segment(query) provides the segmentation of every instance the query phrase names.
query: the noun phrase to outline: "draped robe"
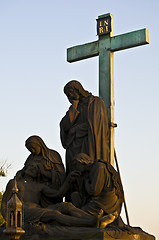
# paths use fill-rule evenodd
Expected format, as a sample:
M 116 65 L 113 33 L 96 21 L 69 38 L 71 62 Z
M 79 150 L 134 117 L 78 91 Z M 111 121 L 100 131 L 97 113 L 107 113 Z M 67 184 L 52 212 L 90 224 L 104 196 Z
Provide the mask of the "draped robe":
M 117 211 L 120 216 L 120 214 L 122 205 L 124 198 L 123 188 L 122 185 L 121 181 L 117 172 L 111 165 L 109 162 L 105 162 L 101 160 L 97 160 L 91 167 L 91 169 L 88 174 L 87 171 L 83 173 L 84 182 L 84 186 L 85 190 L 89 196 L 89 199 L 86 205 L 82 207 L 83 210 L 90 213 L 90 214 L 95 215 L 99 212 L 100 209 L 103 209 L 106 214 L 109 214 L 115 211 Z
M 76 110 L 72 104 L 66 114 L 63 118 L 60 123 L 60 131 L 61 141 L 63 146 L 66 150 L 66 173 L 68 174 L 73 168 L 72 164 L 74 156 L 79 153 L 85 153 L 91 157 L 91 159 L 102 159 L 105 161 L 109 161 L 109 135 L 108 120 L 107 111 L 103 100 L 98 97 L 92 95 L 88 97 L 82 102 L 80 101 Z

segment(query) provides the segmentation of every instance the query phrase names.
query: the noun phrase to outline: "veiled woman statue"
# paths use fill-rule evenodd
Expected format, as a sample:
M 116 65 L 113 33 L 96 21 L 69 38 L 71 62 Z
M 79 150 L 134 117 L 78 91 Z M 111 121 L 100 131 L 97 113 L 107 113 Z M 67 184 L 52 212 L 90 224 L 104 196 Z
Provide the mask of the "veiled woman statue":
M 60 187 L 64 181 L 65 177 L 65 172 L 61 157 L 57 151 L 48 148 L 42 139 L 38 136 L 35 135 L 28 138 L 25 143 L 26 148 L 31 152 L 24 165 L 23 169 L 17 172 L 17 177 L 22 177 L 23 179 L 25 171 L 27 168 L 31 163 L 36 162 L 38 165 L 41 171 L 39 173 L 37 177 L 37 182 L 42 183 L 56 190 L 60 188 Z M 41 199 L 41 207 L 45 207 L 52 203 L 52 199 L 47 198 L 46 196 L 42 196 Z M 54 199 L 54 203 L 61 201 L 63 200 L 61 199 Z

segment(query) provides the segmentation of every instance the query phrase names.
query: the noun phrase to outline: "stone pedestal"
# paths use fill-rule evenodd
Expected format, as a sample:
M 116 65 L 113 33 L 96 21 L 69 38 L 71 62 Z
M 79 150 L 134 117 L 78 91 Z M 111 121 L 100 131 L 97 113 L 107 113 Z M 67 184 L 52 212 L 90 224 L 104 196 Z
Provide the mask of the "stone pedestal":
M 142 233 L 130 234 L 126 233 L 126 232 L 122 234 L 122 237 L 118 238 L 114 238 L 110 236 L 105 232 L 103 233 L 98 233 L 97 235 L 90 239 L 89 240 L 151 240 L 155 240 L 155 237 L 147 233 L 143 232 Z M 85 238 L 81 240 L 86 240 L 86 239 L 88 240 L 88 239 L 89 238 Z
M 61 229 L 61 232 L 53 232 L 55 233 L 54 237 L 49 236 L 48 239 L 51 240 L 68 240 L 66 239 L 73 240 L 155 240 L 155 238 L 154 236 L 143 231 L 141 228 L 137 227 L 132 227 L 128 228 L 131 230 L 126 230 L 124 231 L 120 229 L 98 229 L 82 228 L 67 228 L 69 227 Z M 42 240 L 47 240 L 45 239 L 39 239 Z
M 145 232 L 141 229 L 137 227 L 131 227 L 130 231 L 128 230 L 123 231 L 123 230 L 104 229 L 88 228 L 83 228 L 63 227 L 61 226 L 57 227 L 51 226 L 51 228 L 46 227 L 46 229 L 34 228 L 31 229 L 21 236 L 20 240 L 72 240 L 155 240 L 155 237 Z M 4 228 L 0 227 L 0 240 L 9 240 L 9 237 L 3 233 Z

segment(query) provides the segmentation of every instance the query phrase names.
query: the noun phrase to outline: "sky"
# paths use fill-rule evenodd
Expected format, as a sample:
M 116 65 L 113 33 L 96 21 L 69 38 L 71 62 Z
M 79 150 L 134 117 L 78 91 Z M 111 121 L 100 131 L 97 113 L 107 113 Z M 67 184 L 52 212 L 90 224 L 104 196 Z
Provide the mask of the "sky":
M 136 0 L 132 1 L 120 0 L 102 0 L 98 1 L 90 0 L 69 0 L 65 1 L 43 0 L 0 0 L 0 110 L 1 114 L 0 123 L 0 163 L 7 161 L 11 166 L 8 170 L 7 178 L 0 177 L 0 190 L 4 190 L 7 183 L 23 166 L 29 153 L 25 146 L 25 140 L 32 135 L 39 135 L 44 141 L 48 147 L 57 150 L 65 163 L 65 151 L 62 147 L 60 140 L 60 131 L 59 124 L 69 107 L 69 103 L 63 92 L 63 88 L 68 81 L 75 79 L 81 82 L 84 88 L 98 96 L 98 57 L 93 58 L 70 64 L 66 59 L 66 50 L 70 47 L 98 40 L 96 29 L 96 20 L 98 16 L 107 13 L 113 14 L 114 28 L 114 35 L 121 34 L 145 28 L 149 29 L 149 36 L 150 44 L 117 52 L 114 55 L 115 117 L 115 123 L 119 124 L 115 131 L 115 144 L 126 200 L 131 226 L 139 226 L 145 231 L 154 235 L 159 239 L 158 221 L 159 211 L 159 156 L 158 152 L 159 120 L 159 78 L 159 71 L 158 62 L 159 46 L 158 42 L 159 36 L 158 28 L 159 20 L 159 0 Z M 122 216 L 126 223 L 125 216 L 123 209 Z

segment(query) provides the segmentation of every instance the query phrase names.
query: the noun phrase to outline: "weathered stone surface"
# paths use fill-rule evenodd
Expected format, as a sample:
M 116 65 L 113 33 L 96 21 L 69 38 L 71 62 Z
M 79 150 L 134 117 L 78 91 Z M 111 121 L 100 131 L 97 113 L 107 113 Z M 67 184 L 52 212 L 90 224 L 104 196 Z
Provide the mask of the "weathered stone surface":
M 75 240 L 106 240 L 120 239 L 123 240 L 154 240 L 155 237 L 146 233 L 137 227 L 132 227 L 124 223 L 120 216 L 122 205 L 124 201 L 124 193 L 119 173 L 113 167 L 108 160 L 109 154 L 108 135 L 108 122 L 106 109 L 104 103 L 100 98 L 92 96 L 92 94 L 85 90 L 79 82 L 74 80 L 65 85 L 64 89 L 71 106 L 66 114 L 60 123 L 62 144 L 66 149 L 66 178 L 63 164 L 60 155 L 55 151 L 48 148 L 40 137 L 36 136 L 32 136 L 26 140 L 26 147 L 31 153 L 26 162 L 23 169 L 17 172 L 15 180 L 10 180 L 8 184 L 2 200 L 2 214 L 5 219 L 8 215 L 9 230 L 15 230 L 17 221 L 15 216 L 17 200 L 11 213 L 8 210 L 8 203 L 13 193 L 17 190 L 16 193 L 23 203 L 24 213 L 24 226 L 19 226 L 24 228 L 25 234 L 21 236 L 20 240 L 68 240 L 66 239 Z M 6 226 L 0 227 L 0 240 L 6 240 L 9 238 L 3 232 Z M 64 196 L 67 202 L 61 202 Z M 89 126 L 91 129 L 90 133 L 88 130 Z M 14 186 L 17 182 L 17 187 Z M 91 108 L 90 104 L 93 104 Z
M 123 233 L 122 237 L 120 238 L 113 238 L 110 236 L 105 232 L 104 233 L 96 234 L 98 235 L 91 239 L 94 240 L 118 240 L 116 239 L 123 240 L 155 240 L 155 237 L 151 235 L 144 232 L 133 234 Z
M 49 233 L 43 233 L 37 229 L 32 230 L 26 234 L 25 234 L 19 239 L 22 240 L 68 240 L 118 240 L 155 240 L 155 237 L 143 231 L 139 228 L 132 228 L 133 232 L 135 233 L 120 231 L 114 235 L 114 231 L 110 229 L 106 230 L 99 229 L 85 228 L 79 228 L 59 227 L 55 227 L 54 236 L 50 236 Z M 9 238 L 3 232 L 4 227 L 3 229 L 1 226 L 0 231 L 0 239 L 3 240 L 8 240 Z

